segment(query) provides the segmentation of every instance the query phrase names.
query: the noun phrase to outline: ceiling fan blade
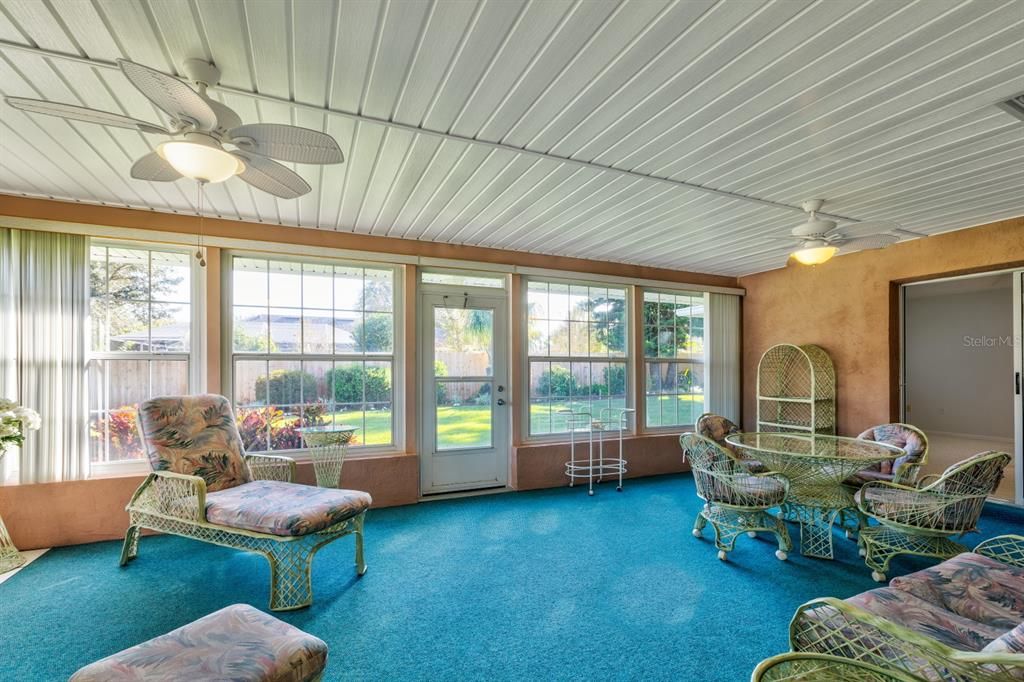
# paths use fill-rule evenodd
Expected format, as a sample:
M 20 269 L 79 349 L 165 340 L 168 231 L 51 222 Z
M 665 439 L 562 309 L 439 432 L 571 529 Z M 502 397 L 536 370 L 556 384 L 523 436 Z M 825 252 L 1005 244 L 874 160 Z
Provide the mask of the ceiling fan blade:
M 899 241 L 899 237 L 886 234 L 877 234 L 844 241 L 838 243 L 842 251 L 846 252 L 856 250 L 880 249 Z
M 888 232 L 899 228 L 898 224 L 892 221 L 867 221 L 858 223 L 848 223 L 842 226 L 835 232 L 845 239 L 851 239 Z
M 5 97 L 5 101 L 14 108 L 29 112 L 85 122 L 136 130 L 147 133 L 170 134 L 167 129 L 159 125 L 122 115 L 68 104 L 16 97 Z
M 217 124 L 217 117 L 214 111 L 198 93 L 186 84 L 173 77 L 145 66 L 119 58 L 118 63 L 123 73 L 142 94 L 177 121 L 194 123 L 199 130 L 213 130 Z
M 245 165 L 245 170 L 237 176 L 257 189 L 264 191 L 284 199 L 293 199 L 308 193 L 311 189 L 310 185 L 300 176 L 286 167 L 272 160 L 260 156 L 241 154 L 233 151 L 234 156 L 242 160 Z
M 135 179 L 162 182 L 168 182 L 177 180 L 183 177 L 165 160 L 155 152 L 151 152 L 138 159 L 133 165 L 130 172 L 131 177 Z
M 258 123 L 242 125 L 231 130 L 229 134 L 231 141 L 243 151 L 288 162 L 315 164 L 335 164 L 344 162 L 344 156 L 336 140 L 331 136 L 315 130 L 295 126 L 279 124 Z

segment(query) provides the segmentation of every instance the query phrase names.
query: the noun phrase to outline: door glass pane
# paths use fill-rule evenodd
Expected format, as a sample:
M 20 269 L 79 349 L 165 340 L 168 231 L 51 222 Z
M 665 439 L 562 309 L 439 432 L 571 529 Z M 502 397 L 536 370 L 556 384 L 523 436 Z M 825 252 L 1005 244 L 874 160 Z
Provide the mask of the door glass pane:
M 434 314 L 435 375 L 452 377 L 471 376 L 493 376 L 493 310 L 482 309 L 437 307 Z
M 437 447 L 439 451 L 445 450 L 471 448 L 484 448 L 492 446 L 492 381 L 436 381 L 436 401 Z

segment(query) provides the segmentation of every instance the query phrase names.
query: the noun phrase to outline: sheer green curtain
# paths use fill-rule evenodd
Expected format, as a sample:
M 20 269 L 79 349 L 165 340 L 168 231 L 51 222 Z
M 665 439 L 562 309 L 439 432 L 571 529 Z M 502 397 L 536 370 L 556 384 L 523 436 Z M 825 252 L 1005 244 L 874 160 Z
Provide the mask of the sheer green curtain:
M 6 467 L 17 470 L 17 482 L 30 483 L 83 479 L 88 475 L 89 455 L 87 391 L 87 326 L 89 310 L 89 257 L 88 238 L 84 236 L 0 228 L 0 394 L 38 411 L 42 418 L 42 429 L 28 433 L 24 447 L 8 454 Z

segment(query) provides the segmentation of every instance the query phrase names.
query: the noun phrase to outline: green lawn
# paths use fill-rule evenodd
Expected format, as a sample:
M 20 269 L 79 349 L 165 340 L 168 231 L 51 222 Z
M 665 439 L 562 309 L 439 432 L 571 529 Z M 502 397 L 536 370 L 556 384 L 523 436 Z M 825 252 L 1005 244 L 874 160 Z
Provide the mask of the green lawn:
M 486 405 L 445 406 L 438 410 L 438 440 L 442 447 L 453 448 L 486 447 L 491 443 L 490 410 Z M 647 426 L 652 429 L 663 425 L 690 427 L 704 410 L 703 395 L 691 396 L 646 396 Z M 334 421 L 360 427 L 356 442 L 361 445 L 388 444 L 391 439 L 391 411 L 369 411 L 365 413 L 356 411 L 334 413 Z M 552 401 L 551 402 L 531 404 L 531 435 L 542 435 L 567 431 L 566 416 L 557 412 L 564 409 L 585 410 L 590 408 L 586 402 Z M 613 400 L 610 407 L 623 407 L 625 401 Z M 595 408 L 595 419 L 599 408 Z

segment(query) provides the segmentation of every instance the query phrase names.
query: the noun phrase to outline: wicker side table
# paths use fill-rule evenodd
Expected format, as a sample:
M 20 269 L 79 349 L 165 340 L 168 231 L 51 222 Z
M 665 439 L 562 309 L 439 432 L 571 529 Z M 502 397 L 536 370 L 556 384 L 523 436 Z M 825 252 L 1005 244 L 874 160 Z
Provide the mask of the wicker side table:
M 340 477 L 348 446 L 359 427 L 341 424 L 330 425 L 303 427 L 298 430 L 310 451 L 310 455 L 313 462 L 317 485 L 321 487 L 334 488 L 340 487 Z
M 13 570 L 25 564 L 27 562 L 15 546 L 3 521 L 2 517 L 0 517 L 0 574 Z M 0 460 L 2 460 L 5 451 L 0 446 Z

